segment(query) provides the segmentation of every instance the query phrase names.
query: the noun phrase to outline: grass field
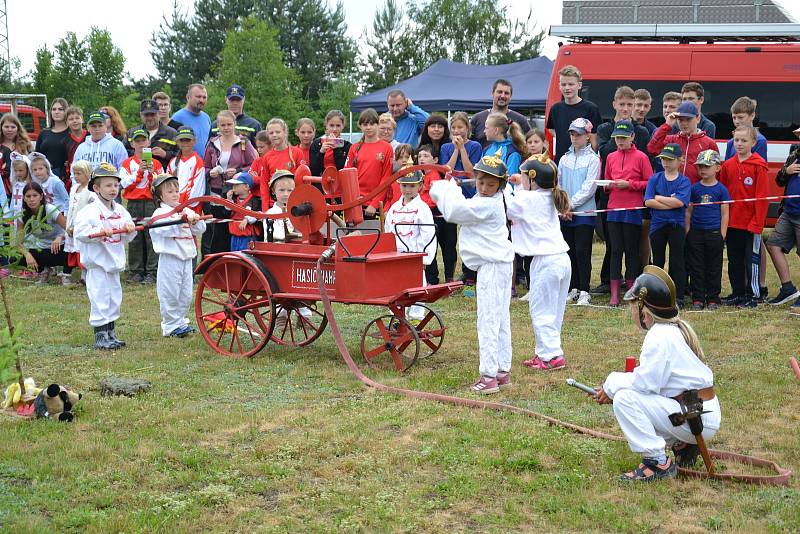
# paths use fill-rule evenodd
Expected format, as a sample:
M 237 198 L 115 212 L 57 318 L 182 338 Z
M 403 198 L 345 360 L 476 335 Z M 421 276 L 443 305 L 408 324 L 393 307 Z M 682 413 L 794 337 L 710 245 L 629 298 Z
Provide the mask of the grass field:
M 458 408 L 374 392 L 363 387 L 346 369 L 328 331 L 308 349 L 287 349 L 270 344 L 250 361 L 229 360 L 212 353 L 198 336 L 184 340 L 161 338 L 155 286 L 125 286 L 123 314 L 117 328 L 130 347 L 112 354 L 93 351 L 85 290 L 10 281 L 9 288 L 21 334 L 26 373 L 43 385 L 56 380 L 84 393 L 74 424 L 21 420 L 0 416 L 0 531 L 7 532 L 368 532 L 700 532 L 705 531 L 800 532 L 800 383 L 789 369 L 788 356 L 800 357 L 800 318 L 787 315 L 786 307 L 684 314 L 697 330 L 715 376 L 723 411 L 723 426 L 711 446 L 774 460 L 797 473 L 789 487 L 759 487 L 679 479 L 651 486 L 624 486 L 617 482 L 618 474 L 639 462 L 624 444 L 585 437 L 517 415 Z M 568 370 L 541 375 L 527 370 L 518 363 L 531 355 L 533 340 L 526 304 L 512 302 L 514 387 L 490 398 L 598 429 L 619 433 L 609 407 L 596 405 L 562 383 L 568 375 L 596 385 L 611 371 L 623 369 L 625 356 L 637 354 L 643 337 L 630 323 L 626 309 L 568 307 L 563 331 Z M 450 329 L 441 352 L 414 365 L 407 375 L 371 374 L 374 378 L 398 386 L 464 396 L 478 369 L 474 299 L 457 296 L 436 303 Z M 100 397 L 98 381 L 109 375 L 146 378 L 154 383 L 151 392 L 132 399 Z M 336 306 L 337 317 L 352 353 L 357 356 L 360 330 L 382 310 L 358 306 Z M 790 266 L 800 277 L 800 261 L 793 255 Z M 774 294 L 777 284 L 770 266 L 770 287 Z

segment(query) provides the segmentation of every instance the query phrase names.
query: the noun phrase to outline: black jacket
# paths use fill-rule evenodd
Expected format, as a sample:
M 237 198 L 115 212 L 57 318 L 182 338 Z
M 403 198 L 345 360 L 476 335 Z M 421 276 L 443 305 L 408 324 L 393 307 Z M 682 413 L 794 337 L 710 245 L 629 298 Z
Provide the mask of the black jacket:
M 309 150 L 310 158 L 309 167 L 313 176 L 321 176 L 325 168 L 324 161 L 324 154 L 320 152 L 322 141 L 320 136 L 312 141 Z M 341 169 L 345 167 L 348 153 L 351 146 L 350 142 L 345 140 L 343 147 L 335 148 L 333 152 L 335 165 L 337 169 Z
M 797 161 L 800 161 L 800 144 L 793 144 L 790 148 L 790 152 L 785 163 L 778 172 L 775 179 L 778 186 L 785 188 L 788 184 L 789 178 L 790 175 L 786 172 L 786 168 Z
M 155 157 L 162 165 L 165 171 L 171 159 L 175 157 L 179 152 L 175 138 L 177 134 L 176 130 L 159 122 L 159 127 L 155 134 L 151 137 L 150 144 L 150 148 L 161 147 L 166 153 L 165 157 L 161 158 Z M 138 129 L 142 129 L 148 131 L 143 123 L 128 130 L 124 143 L 129 155 L 133 155 L 134 151 L 131 145 L 132 140 L 131 136 L 134 131 Z

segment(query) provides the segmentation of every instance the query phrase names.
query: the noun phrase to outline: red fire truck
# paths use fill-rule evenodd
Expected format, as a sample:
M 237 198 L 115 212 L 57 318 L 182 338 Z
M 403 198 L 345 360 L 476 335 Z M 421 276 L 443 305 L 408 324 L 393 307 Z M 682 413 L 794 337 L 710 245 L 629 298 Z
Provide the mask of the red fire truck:
M 573 65 L 581 71 L 583 78 L 582 97 L 598 105 L 604 120 L 613 119 L 612 99 L 616 88 L 621 85 L 647 89 L 653 97 L 653 106 L 647 118 L 659 126 L 663 122 L 661 103 L 663 94 L 669 91 L 679 91 L 684 82 L 693 81 L 703 84 L 706 96 L 701 112 L 717 125 L 716 136 L 722 156 L 733 129 L 730 107 L 738 97 L 748 96 L 758 101 L 755 125 L 768 141 L 768 156 L 771 178 L 787 159 L 791 143 L 798 142 L 793 132 L 800 124 L 800 24 L 783 23 L 751 25 L 713 24 L 564 25 L 551 27 L 550 34 L 568 39 L 559 49 L 553 68 L 548 95 L 547 110 L 561 99 L 558 83 L 558 71 L 566 65 Z M 779 201 L 770 204 L 768 224 L 772 225 L 777 215 Z M 781 195 L 783 190 L 771 179 L 770 195 Z

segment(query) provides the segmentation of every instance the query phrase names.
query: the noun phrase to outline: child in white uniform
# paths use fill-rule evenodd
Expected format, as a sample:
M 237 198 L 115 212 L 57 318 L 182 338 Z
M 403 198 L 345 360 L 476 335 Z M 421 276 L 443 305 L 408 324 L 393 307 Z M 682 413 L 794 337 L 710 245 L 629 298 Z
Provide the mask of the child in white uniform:
M 67 236 L 65 240 L 64 250 L 68 253 L 68 265 L 73 268 L 77 267 L 80 268 L 78 246 L 74 237 L 74 224 L 77 216 L 83 208 L 91 202 L 95 201 L 95 195 L 89 188 L 88 183 L 92 173 L 92 168 L 88 161 L 84 160 L 80 160 L 73 163 L 70 169 L 72 177 L 72 183 L 69 195 L 70 200 L 66 231 Z M 67 285 L 71 284 L 69 276 L 63 278 L 63 283 Z M 81 280 L 85 281 L 85 272 L 81 269 Z
M 294 176 L 291 171 L 281 169 L 275 172 L 271 178 L 269 184 L 270 193 L 276 202 L 268 209 L 266 213 L 271 214 L 285 214 L 287 211 L 287 205 L 288 199 L 295 187 L 295 181 Z M 276 242 L 284 242 L 294 236 L 299 236 L 299 233 L 295 232 L 290 220 L 288 218 L 274 220 L 264 219 L 264 235 L 268 236 L 270 221 L 272 226 L 272 240 Z
M 430 265 L 435 259 L 437 247 L 436 236 L 436 230 L 431 209 L 419 194 L 425 178 L 421 172 L 416 172 L 400 177 L 397 182 L 400 188 L 401 198 L 392 204 L 385 217 L 385 232 L 395 234 L 397 250 L 401 252 L 425 252 L 426 256 L 423 259 L 422 282 L 423 286 L 427 285 L 424 266 Z M 408 310 L 408 319 L 421 320 L 426 316 L 425 308 L 413 304 Z
M 561 343 L 561 330 L 571 275 L 571 263 L 567 252 L 569 248 L 561 233 L 559 215 L 570 211 L 569 195 L 558 187 L 557 168 L 547 154 L 529 157 L 520 167 L 520 174 L 512 176 L 512 182 L 517 184 L 514 196 L 508 196 L 507 211 L 508 219 L 512 221 L 512 241 L 516 254 L 532 258 L 529 268 L 530 278 L 530 289 L 528 303 L 536 341 L 534 356 L 522 363 L 528 368 L 543 370 L 563 369 L 566 364 Z
M 703 439 L 708 441 L 720 427 L 721 417 L 719 401 L 713 389 L 713 372 L 703 363 L 704 356 L 697 337 L 692 328 L 678 317 L 675 284 L 664 270 L 652 265 L 644 267 L 644 273 L 637 278 L 624 297 L 631 305 L 632 321 L 646 332 L 638 365 L 632 373 L 612 372 L 598 391 L 595 400 L 601 404 L 613 403 L 614 413 L 632 451 L 643 454 L 643 461 L 636 469 L 621 476 L 625 481 L 648 481 L 676 476 L 676 465 L 692 466 L 697 456 L 696 440 L 687 423 L 674 427 L 668 416 L 681 412 L 681 403 L 676 398 L 691 390 L 696 390 L 702 404 Z M 666 445 L 671 445 L 675 455 L 674 461 L 666 456 Z
M 196 331 L 189 323 L 186 317 L 191 302 L 193 290 L 193 259 L 197 256 L 196 237 L 206 230 L 206 224 L 193 209 L 186 207 L 181 211 L 164 218 L 162 222 L 185 219 L 186 223 L 153 228 L 149 229 L 154 251 L 159 255 L 156 282 L 162 320 L 161 323 L 162 335 L 166 337 L 184 337 Z M 154 217 L 167 213 L 180 203 L 181 192 L 178 177 L 168 174 L 160 174 L 152 181 L 152 194 L 154 203 L 158 203 L 158 208 L 152 213 Z
M 74 236 L 77 240 L 81 261 L 86 269 L 86 285 L 90 303 L 90 313 L 89 322 L 95 332 L 95 349 L 112 350 L 126 345 L 116 337 L 115 322 L 119 317 L 122 300 L 122 292 L 119 273 L 126 268 L 125 245 L 135 237 L 135 226 L 128 211 L 115 201 L 119 193 L 120 185 L 119 173 L 113 165 L 103 162 L 94 169 L 88 186 L 96 195 L 97 201 L 90 203 L 80 211 L 74 222 Z M 113 229 L 126 229 L 126 233 L 112 234 Z M 88 237 L 97 233 L 105 233 L 99 237 Z
M 506 222 L 503 193 L 507 180 L 507 169 L 497 153 L 493 156 L 484 156 L 474 167 L 477 195 L 468 199 L 464 197 L 459 186 L 450 180 L 437 180 L 431 186 L 430 194 L 446 221 L 461 225 L 459 233 L 459 251 L 463 262 L 468 268 L 477 271 L 477 323 L 480 358 L 480 377 L 472 386 L 473 391 L 484 394 L 495 393 L 502 387 L 511 386 L 510 373 L 512 355 L 509 311 L 514 254 Z

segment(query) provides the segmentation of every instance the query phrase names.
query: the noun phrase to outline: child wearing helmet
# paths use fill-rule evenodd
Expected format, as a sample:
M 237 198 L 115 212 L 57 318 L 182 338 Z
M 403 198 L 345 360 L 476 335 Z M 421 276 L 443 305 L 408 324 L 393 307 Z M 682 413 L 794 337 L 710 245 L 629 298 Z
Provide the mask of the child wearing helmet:
M 511 385 L 510 374 L 512 355 L 509 311 L 514 255 L 506 221 L 503 192 L 507 181 L 507 171 L 499 153 L 484 157 L 474 166 L 477 194 L 469 199 L 464 197 L 459 186 L 451 180 L 440 180 L 432 182 L 430 194 L 446 221 L 461 225 L 459 232 L 459 250 L 463 263 L 469 268 L 477 272 L 476 294 L 477 298 L 477 324 L 480 359 L 480 377 L 472 386 L 473 391 L 483 394 L 498 392 L 500 388 Z
M 720 405 L 713 388 L 713 372 L 704 362 L 704 355 L 698 339 L 692 328 L 678 316 L 675 283 L 663 269 L 652 265 L 646 267 L 624 296 L 624 300 L 630 303 L 631 317 L 634 323 L 646 333 L 639 359 L 639 364 L 632 373 L 611 372 L 594 399 L 601 404 L 613 403 L 614 414 L 632 451 L 643 455 L 643 461 L 632 471 L 622 475 L 622 481 L 651 481 L 675 476 L 677 472 L 676 464 L 685 467 L 693 466 L 698 453 L 695 437 L 686 422 L 676 426 L 670 419 L 670 414 L 681 413 L 686 391 L 695 390 L 702 403 L 703 438 L 707 441 L 718 431 L 721 422 Z M 674 460 L 666 456 L 666 446 L 671 446 L 675 456 Z
M 259 240 L 261 232 L 261 226 L 255 217 L 241 214 L 237 211 L 231 211 L 231 220 L 228 224 L 228 229 L 231 235 L 229 251 L 247 250 L 250 242 Z M 245 209 L 253 211 L 261 211 L 261 199 L 255 196 L 254 189 L 254 177 L 248 172 L 241 172 L 225 182 L 232 187 L 227 194 L 228 200 Z
M 536 341 L 534 356 L 522 363 L 527 367 L 540 370 L 563 369 L 566 365 L 561 344 L 561 330 L 571 276 L 571 264 L 568 252 L 569 248 L 561 233 L 559 215 L 568 213 L 571 208 L 567 192 L 559 188 L 557 178 L 558 170 L 547 154 L 529 157 L 519 168 L 520 174 L 513 175 L 511 180 L 517 185 L 514 195 L 508 198 L 507 215 L 512 224 L 511 230 L 512 242 L 515 252 L 522 257 L 531 258 L 529 266 L 531 284 L 528 303 Z
M 116 202 L 120 187 L 120 178 L 117 170 L 113 165 L 103 162 L 94 169 L 88 184 L 89 189 L 95 193 L 96 201 L 90 203 L 80 211 L 75 220 L 73 234 L 76 239 L 81 261 L 86 270 L 86 288 L 90 303 L 89 324 L 94 327 L 95 337 L 95 349 L 114 350 L 125 346 L 124 342 L 118 339 L 115 328 L 115 321 L 119 318 L 122 299 L 122 289 L 120 283 L 120 272 L 124 270 L 126 265 L 125 247 L 136 235 L 135 226 L 128 211 L 120 204 Z M 125 229 L 126 233 L 114 234 L 113 230 Z M 103 233 L 98 237 L 89 237 L 98 233 Z
M 423 265 L 428 266 L 435 260 L 437 247 L 435 226 L 432 212 L 430 208 L 420 195 L 425 178 L 421 172 L 417 171 L 400 177 L 398 181 L 401 197 L 396 202 L 392 204 L 386 215 L 384 232 L 395 234 L 397 250 L 401 252 L 424 252 Z M 425 308 L 414 304 L 408 310 L 408 319 L 422 320 L 426 313 Z M 427 286 L 424 267 L 421 278 L 422 284 Z
M 192 299 L 193 287 L 193 261 L 197 254 L 196 238 L 206 230 L 206 224 L 195 211 L 188 207 L 161 220 L 165 221 L 184 219 L 187 224 L 177 224 L 150 228 L 149 231 L 155 252 L 159 255 L 156 286 L 160 306 L 162 335 L 166 337 L 184 337 L 196 331 L 189 323 L 186 317 Z M 151 190 L 153 201 L 158 207 L 153 213 L 153 218 L 170 212 L 180 203 L 181 191 L 178 177 L 167 173 L 162 173 L 153 179 Z
M 295 187 L 295 180 L 292 171 L 281 169 L 276 171 L 270 179 L 269 184 L 269 192 L 274 203 L 267 211 L 268 214 L 286 214 L 288 199 Z M 280 242 L 284 242 L 294 236 L 301 235 L 295 231 L 291 222 L 288 218 L 274 220 L 264 219 L 264 231 L 269 241 Z

